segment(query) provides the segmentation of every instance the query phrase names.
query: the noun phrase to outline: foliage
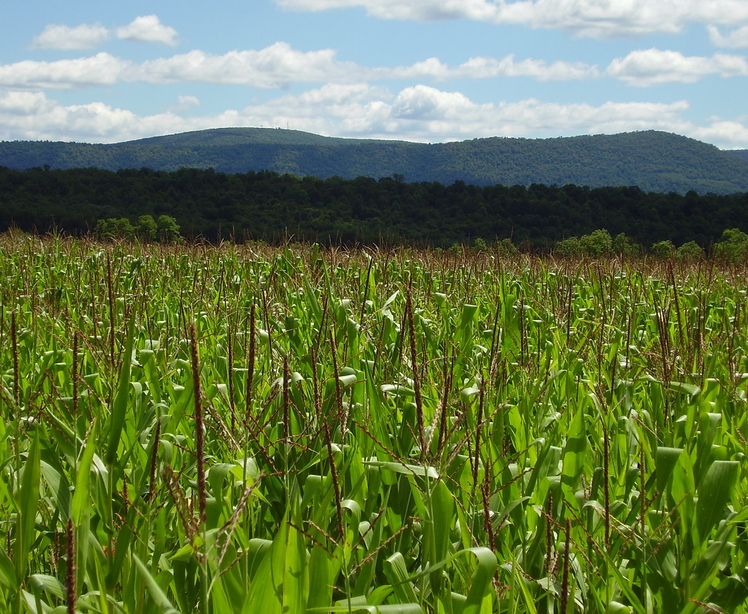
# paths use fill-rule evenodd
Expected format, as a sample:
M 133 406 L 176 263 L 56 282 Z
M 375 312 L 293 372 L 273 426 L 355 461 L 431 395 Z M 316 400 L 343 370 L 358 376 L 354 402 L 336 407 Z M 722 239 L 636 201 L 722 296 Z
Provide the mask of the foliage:
M 258 240 L 281 243 L 290 239 L 340 245 L 409 245 L 447 248 L 456 243 L 471 246 L 480 238 L 487 246 L 511 237 L 512 243 L 525 249 L 550 251 L 555 243 L 569 236 L 584 237 L 603 228 L 620 243 L 608 247 L 606 238 L 601 253 L 614 252 L 632 257 L 637 247 L 669 239 L 677 246 L 693 240 L 704 248 L 718 241 L 725 227 L 748 230 L 748 194 L 716 195 L 646 193 L 634 187 L 587 188 L 582 186 L 475 186 L 458 180 L 451 184 L 404 182 L 388 176 L 377 181 L 362 176 L 354 179 L 302 177 L 265 172 L 229 175 L 208 170 L 184 169 L 173 172 L 157 172 L 146 169 L 112 172 L 93 169 L 12 171 L 0 168 L 0 231 L 13 225 L 25 231 L 60 231 L 81 236 L 97 226 L 99 220 L 126 219 L 136 226 L 139 218 L 159 221 L 163 215 L 178 221 L 182 234 L 189 239 L 201 238 L 212 242 Z M 172 228 L 167 234 L 172 241 L 179 231 Z M 111 232 L 100 228 L 97 237 Z M 582 252 L 597 249 L 589 244 Z M 152 225 L 144 235 L 152 236 Z
M 583 252 L 579 238 L 575 237 L 570 237 L 557 242 L 554 251 L 556 255 L 564 257 L 577 257 L 581 256 Z
M 624 233 L 618 233 L 613 240 L 612 249 L 613 253 L 618 255 L 631 257 L 640 255 L 642 250 L 640 245 L 634 242 Z
M 510 238 L 505 238 L 495 242 L 493 246 L 494 251 L 501 256 L 516 256 L 519 252 L 518 248 L 514 244 Z
M 138 218 L 135 232 L 140 240 L 147 242 L 151 242 L 156 240 L 158 236 L 158 228 L 155 221 L 151 215 L 140 215 Z
M 650 248 L 650 252 L 655 256 L 659 258 L 670 258 L 676 253 L 676 249 L 671 240 L 665 240 L 654 243 Z
M 705 250 L 694 241 L 690 241 L 677 248 L 676 253 L 677 258 L 681 259 L 694 261 L 703 259 L 705 256 Z
M 181 239 L 180 228 L 176 221 L 173 217 L 166 215 L 159 215 L 156 224 L 156 237 L 160 243 L 176 243 Z
M 580 237 L 579 242 L 580 248 L 584 254 L 593 257 L 602 257 L 607 256 L 611 253 L 613 246 L 613 241 L 608 231 L 604 229 L 598 229 L 587 235 Z
M 481 237 L 477 237 L 474 241 L 473 245 L 473 249 L 479 252 L 484 252 L 488 250 L 488 246 L 485 240 Z
M 326 178 L 337 177 L 352 180 L 360 176 L 374 178 L 397 177 L 399 181 L 452 183 L 457 181 L 484 186 L 494 184 L 530 186 L 534 183 L 560 186 L 571 184 L 595 187 L 636 185 L 646 191 L 684 194 L 691 189 L 701 193 L 727 194 L 748 191 L 748 165 L 736 155 L 698 141 L 673 134 L 654 131 L 550 139 L 486 138 L 460 142 L 427 144 L 392 141 L 332 138 L 291 130 L 248 128 L 225 128 L 158 137 L 117 144 L 95 144 L 17 141 L 0 143 L 0 165 L 19 170 L 47 166 L 53 169 L 98 168 L 113 171 L 146 167 L 159 171 L 177 171 L 183 168 L 213 169 L 223 173 L 244 173 L 248 170 Z
M 614 246 L 613 241 L 608 231 L 604 229 L 598 229 L 587 235 L 565 239 L 557 243 L 554 252 L 557 255 L 564 257 L 578 257 L 583 255 L 595 258 L 606 257 L 612 253 Z
M 718 258 L 730 261 L 744 260 L 748 255 L 748 235 L 736 228 L 724 230 L 720 240 L 714 247 L 714 255 Z
M 748 519 L 747 399 L 748 333 L 738 322 L 748 307 L 744 269 L 648 259 L 546 260 L 525 256 L 497 259 L 495 253 L 324 249 L 318 245 L 269 248 L 258 243 L 212 247 L 45 239 L 15 234 L 0 239 L 0 463 L 0 519 L 7 537 L 0 546 L 0 609 L 13 614 L 74 611 L 106 613 L 441 612 L 485 613 L 618 612 L 685 614 L 718 611 L 745 614 L 748 590 L 745 524 Z
M 95 238 L 102 240 L 131 240 L 137 237 L 141 241 L 146 243 L 156 241 L 163 243 L 174 243 L 180 240 L 179 227 L 175 219 L 169 216 L 161 215 L 156 222 L 151 215 L 142 215 L 138 217 L 136 225 L 132 225 L 128 218 L 116 218 L 98 219 L 93 232 Z

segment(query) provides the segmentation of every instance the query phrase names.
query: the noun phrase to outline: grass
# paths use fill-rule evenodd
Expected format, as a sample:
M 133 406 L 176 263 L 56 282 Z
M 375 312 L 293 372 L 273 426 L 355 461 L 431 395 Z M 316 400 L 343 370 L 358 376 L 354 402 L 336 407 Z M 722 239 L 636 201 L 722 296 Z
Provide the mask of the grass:
M 746 444 L 747 308 L 745 269 L 656 261 L 561 261 L 413 251 L 339 251 L 310 246 L 271 248 L 262 245 L 170 247 L 113 244 L 7 235 L 0 239 L 0 519 L 7 537 L 0 546 L 0 609 L 7 612 L 196 613 L 342 612 L 546 613 L 565 612 L 745 612 L 748 583 Z

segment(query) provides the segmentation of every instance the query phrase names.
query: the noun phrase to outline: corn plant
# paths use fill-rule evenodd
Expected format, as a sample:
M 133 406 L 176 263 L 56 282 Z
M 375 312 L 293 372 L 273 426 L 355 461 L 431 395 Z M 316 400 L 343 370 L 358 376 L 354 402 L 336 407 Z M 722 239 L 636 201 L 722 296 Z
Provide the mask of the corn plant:
M 7 538 L 0 545 L 0 607 L 7 612 L 181 612 L 253 614 L 270 612 L 645 613 L 745 612 L 748 587 L 746 444 L 746 383 L 748 376 L 745 270 L 699 261 L 563 260 L 481 253 L 461 254 L 401 249 L 344 251 L 313 246 L 157 246 L 10 235 L 0 238 L 0 518 Z

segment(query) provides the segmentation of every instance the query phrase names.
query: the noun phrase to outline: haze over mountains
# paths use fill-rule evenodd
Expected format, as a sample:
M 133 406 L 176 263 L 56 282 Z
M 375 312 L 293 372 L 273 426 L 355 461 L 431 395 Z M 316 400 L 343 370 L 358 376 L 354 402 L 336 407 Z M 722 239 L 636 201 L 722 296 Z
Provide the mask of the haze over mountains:
M 687 193 L 690 189 L 700 193 L 728 194 L 748 191 L 748 151 L 725 151 L 699 141 L 670 133 L 654 131 L 545 139 L 487 138 L 452 143 L 426 144 L 411 142 L 333 138 L 292 130 L 260 128 L 226 128 L 191 132 L 114 144 L 96 144 L 26 141 L 0 142 L 0 166 L 20 170 L 34 167 L 123 169 L 144 167 L 170 171 L 185 167 L 212 168 L 219 172 L 232 173 L 266 170 L 303 176 L 354 178 L 360 176 L 377 178 L 394 176 L 409 182 L 437 181 L 448 185 L 458 180 L 470 184 L 531 185 L 637 186 L 646 191 Z

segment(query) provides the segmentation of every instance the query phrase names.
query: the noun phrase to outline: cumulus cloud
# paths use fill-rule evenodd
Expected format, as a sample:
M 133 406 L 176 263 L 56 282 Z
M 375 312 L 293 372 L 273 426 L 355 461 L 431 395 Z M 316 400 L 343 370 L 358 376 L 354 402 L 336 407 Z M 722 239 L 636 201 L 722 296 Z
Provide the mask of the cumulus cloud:
M 748 123 L 743 123 L 736 121 L 715 120 L 708 126 L 698 127 L 694 128 L 690 136 L 697 139 L 720 145 L 725 148 L 745 149 L 748 143 Z
M 76 50 L 93 48 L 102 44 L 110 38 L 110 31 L 100 24 L 89 25 L 85 24 L 75 27 L 70 27 L 63 25 L 48 25 L 43 32 L 33 39 L 32 47 L 42 49 Z
M 400 67 L 393 69 L 377 69 L 377 72 L 390 78 L 432 78 L 436 80 L 445 80 L 457 78 L 483 79 L 505 77 L 528 77 L 543 81 L 560 81 L 597 78 L 601 75 L 596 66 L 578 62 L 574 63 L 559 61 L 549 64 L 542 60 L 528 59 L 517 61 L 512 53 L 501 59 L 486 57 L 475 57 L 456 67 L 450 67 L 436 58 L 431 58 L 408 67 Z
M 679 33 L 687 23 L 694 22 L 713 24 L 748 24 L 748 4 L 743 0 L 483 0 L 412 0 L 404 4 L 401 0 L 276 0 L 277 4 L 288 9 L 307 11 L 320 11 L 338 8 L 364 7 L 371 16 L 387 19 L 405 19 L 423 21 L 446 19 L 466 19 L 491 22 L 499 24 L 520 24 L 535 28 L 551 28 L 571 31 L 579 35 L 603 38 L 626 36 L 639 36 L 654 33 Z
M 713 25 L 708 26 L 708 30 L 711 42 L 716 46 L 734 48 L 744 48 L 748 47 L 748 26 L 744 26 L 733 30 L 724 36 L 719 29 Z
M 458 92 L 446 92 L 429 86 L 417 85 L 401 91 L 390 106 L 388 116 L 397 131 L 417 135 L 422 140 L 469 138 L 476 136 L 532 136 L 587 133 L 605 133 L 654 128 L 667 129 L 684 126 L 680 115 L 688 109 L 688 103 L 682 101 L 670 104 L 652 103 L 606 103 L 597 107 L 585 104 L 562 104 L 529 99 L 517 102 L 487 103 L 476 103 Z
M 286 127 L 337 136 L 398 139 L 417 141 L 444 141 L 493 136 L 537 137 L 618 132 L 653 129 L 670 131 L 710 141 L 724 147 L 745 146 L 748 141 L 748 126 L 741 120 L 713 120 L 707 125 L 697 126 L 683 117 L 690 108 L 686 100 L 669 103 L 630 102 L 622 103 L 608 102 L 598 106 L 581 103 L 564 104 L 534 99 L 496 103 L 478 103 L 459 92 L 451 92 L 420 84 L 392 93 L 383 88 L 367 84 L 331 84 L 296 95 L 288 94 L 241 109 L 230 109 L 216 115 L 182 116 L 176 108 L 170 112 L 144 116 L 99 102 L 66 106 L 46 97 L 43 93 L 19 92 L 0 93 L 0 139 L 39 139 L 114 142 L 155 135 L 214 127 L 245 126 Z
M 129 25 L 111 30 L 100 24 L 84 24 L 73 27 L 55 24 L 47 26 L 42 33 L 35 37 L 32 42 L 32 47 L 44 49 L 74 50 L 95 48 L 113 38 L 142 42 L 160 43 L 172 46 L 177 44 L 177 32 L 172 28 L 161 24 L 159 19 L 156 15 L 138 16 Z
M 37 89 L 41 88 L 64 89 L 108 85 L 116 83 L 130 64 L 107 53 L 101 52 L 92 57 L 48 62 L 28 60 L 6 65 L 0 65 L 0 86 L 12 88 L 30 88 Z
M 189 95 L 179 95 L 178 98 L 178 102 L 177 109 L 187 109 L 199 106 L 201 104 L 199 98 Z
M 597 67 L 582 63 L 556 62 L 549 64 L 542 60 L 529 59 L 517 60 L 511 55 L 498 59 L 487 57 L 472 58 L 460 65 L 452 67 L 435 58 L 400 67 L 368 67 L 337 59 L 335 50 L 327 49 L 303 52 L 294 49 L 287 43 L 279 42 L 260 50 L 232 51 L 218 56 L 199 50 L 144 62 L 139 64 L 124 60 L 103 52 L 91 57 L 49 62 L 27 61 L 0 66 L 0 84 L 10 88 L 79 88 L 123 82 L 171 83 L 190 82 L 248 86 L 266 89 L 284 88 L 293 83 L 324 83 L 347 84 L 385 80 L 408 79 L 431 79 L 438 81 L 460 78 L 481 79 L 508 77 L 525 77 L 543 81 L 599 78 L 600 73 Z
M 612 60 L 606 71 L 607 75 L 625 82 L 632 86 L 643 87 L 671 83 L 693 83 L 710 74 L 718 74 L 724 77 L 748 76 L 748 63 L 744 57 L 724 54 L 716 54 L 711 57 L 685 56 L 679 52 L 649 49 L 633 51 L 624 58 Z
M 177 44 L 177 33 L 175 29 L 161 24 L 159 18 L 155 15 L 150 15 L 146 16 L 139 16 L 132 22 L 129 25 L 116 29 L 115 34 L 117 38 L 140 42 L 159 43 L 173 46 Z
M 340 62 L 335 59 L 336 52 L 331 49 L 303 52 L 295 50 L 287 43 L 279 42 L 260 50 L 232 51 L 222 55 L 212 55 L 196 49 L 187 53 L 145 62 L 131 72 L 130 79 L 151 82 L 168 82 L 191 81 L 252 86 L 262 88 L 279 88 L 295 82 L 338 81 L 361 80 L 357 76 L 361 68 L 351 62 Z

